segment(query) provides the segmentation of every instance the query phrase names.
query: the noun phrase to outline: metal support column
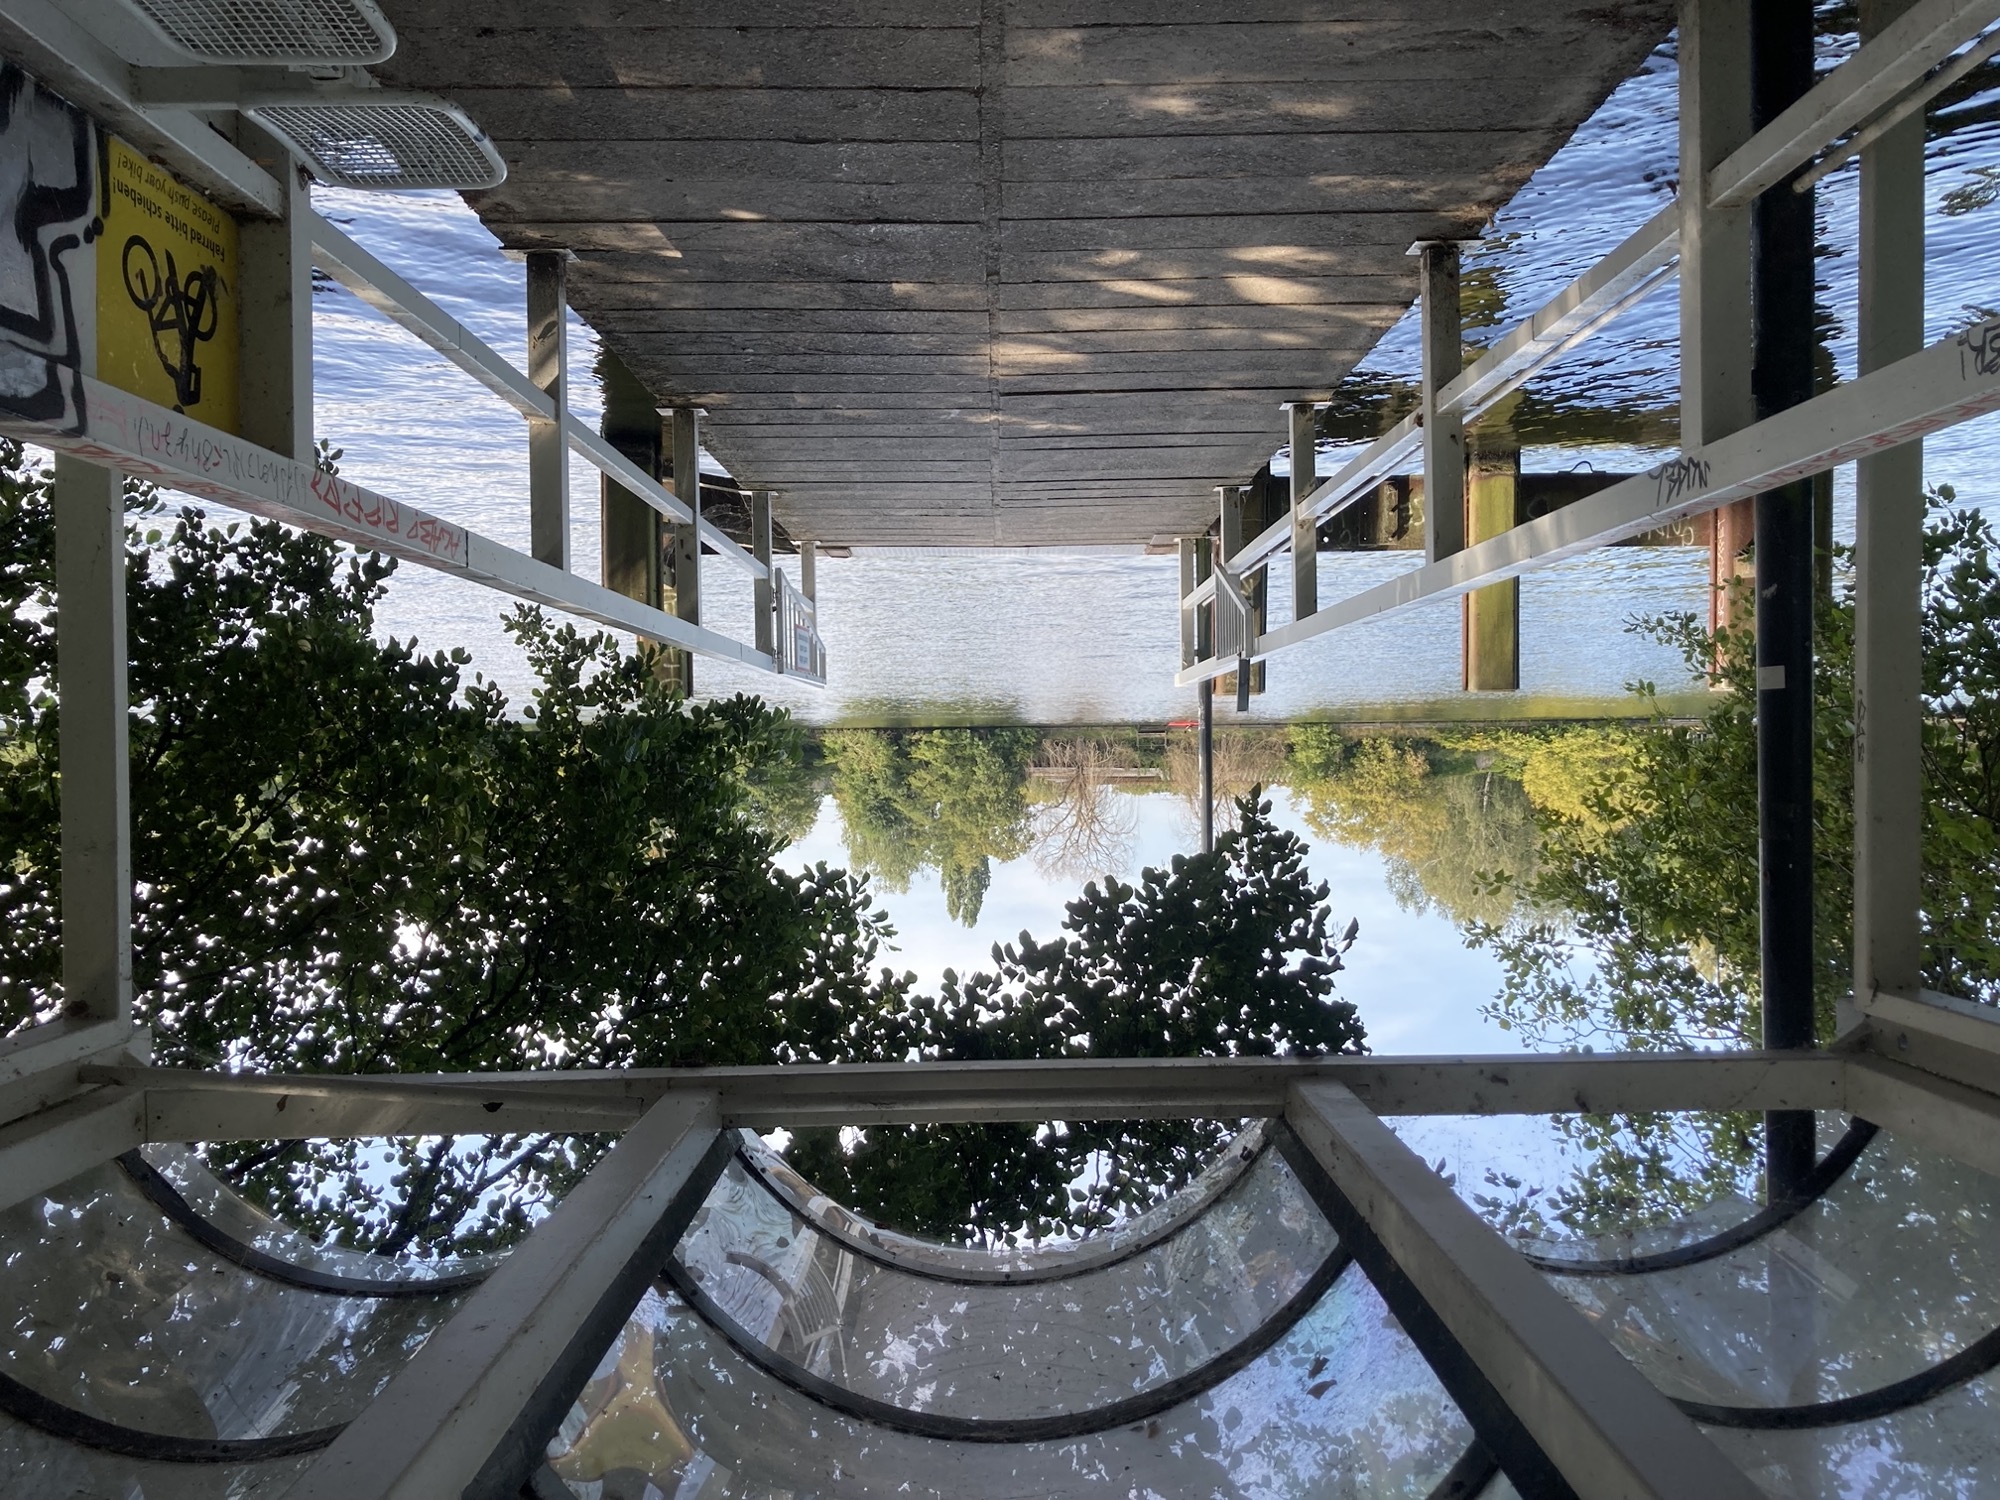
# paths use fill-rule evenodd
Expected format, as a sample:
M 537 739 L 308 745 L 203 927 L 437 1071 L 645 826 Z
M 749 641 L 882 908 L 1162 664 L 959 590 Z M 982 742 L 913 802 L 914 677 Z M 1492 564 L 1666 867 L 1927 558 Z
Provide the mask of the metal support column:
M 1923 455 L 1920 439 L 1862 459 L 1857 463 L 1855 676 L 1855 804 L 1853 992 L 1863 1002 L 1880 993 L 1916 996 L 1921 985 L 1921 800 Z M 1924 317 L 1924 116 L 1920 110 L 1864 148 L 1861 156 L 1858 366 L 1865 374 L 1922 348 Z M 1863 0 L 1859 19 L 1866 40 L 1907 9 L 1911 0 Z
M 772 559 L 772 494 L 766 490 L 758 490 L 751 493 L 752 527 L 752 551 L 757 561 L 765 565 L 766 571 L 753 585 L 754 643 L 758 652 L 776 654 L 775 591 L 769 570 Z
M 239 432 L 247 440 L 304 464 L 314 458 L 311 207 L 308 191 L 287 148 L 246 120 L 239 122 L 243 148 L 255 159 L 272 162 L 284 210 L 277 219 L 247 218 L 239 220 Z
M 566 272 L 567 252 L 538 250 L 526 253 L 528 346 L 527 372 L 531 382 L 554 402 L 554 419 L 528 422 L 531 526 L 531 555 L 537 560 L 568 572 L 570 565 L 569 491 L 566 423 Z
M 701 547 L 699 528 L 701 513 L 699 474 L 699 414 L 693 407 L 674 407 L 669 416 L 671 427 L 672 487 L 676 497 L 689 507 L 691 520 L 667 524 L 664 553 L 662 606 L 691 624 L 701 623 L 700 577 Z M 691 652 L 673 652 L 673 663 L 683 692 L 694 692 L 694 664 Z
M 1768 1048 L 1808 1047 L 1814 1044 L 1813 825 L 1813 694 L 1814 512 L 1812 482 L 1805 478 L 1755 497 L 1756 644 L 1761 965 L 1764 1045 Z M 1752 207 L 1752 388 L 1758 418 L 1769 417 L 1812 398 L 1813 375 L 1814 202 L 1812 192 L 1796 192 L 1788 179 L 1758 196 Z M 1750 0 L 1751 125 L 1761 129 L 1813 86 L 1813 0 Z M 1814 1164 L 1814 1125 L 1810 1113 L 1781 1111 L 1767 1116 L 1767 1183 L 1772 1202 L 1787 1199 L 1800 1188 Z
M 1317 439 L 1315 407 L 1310 403 L 1292 403 L 1287 406 L 1290 432 L 1290 491 L 1291 543 L 1293 559 L 1293 620 L 1303 620 L 1318 611 L 1317 568 L 1317 520 L 1305 509 L 1304 501 L 1317 484 L 1316 451 Z
M 1464 502 L 1464 432 L 1460 412 L 1438 410 L 1437 394 L 1460 373 L 1463 361 L 1459 245 L 1448 242 L 1426 242 L 1421 245 L 1421 349 L 1426 561 L 1434 562 L 1462 551 L 1465 543 Z
M 55 460 L 52 500 L 55 515 L 61 842 L 61 937 L 66 1015 L 127 1022 L 132 1002 L 131 905 L 125 549 L 122 475 L 58 453 Z

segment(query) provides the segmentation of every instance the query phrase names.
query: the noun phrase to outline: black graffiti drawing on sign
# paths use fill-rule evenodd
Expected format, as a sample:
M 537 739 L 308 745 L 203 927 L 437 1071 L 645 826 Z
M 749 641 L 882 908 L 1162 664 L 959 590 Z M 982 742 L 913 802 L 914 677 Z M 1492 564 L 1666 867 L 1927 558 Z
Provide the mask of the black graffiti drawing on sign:
M 37 420 L 61 421 L 79 431 L 83 420 L 82 366 L 84 331 L 77 314 L 68 257 L 102 232 L 98 199 L 103 138 L 86 115 L 46 89 L 12 62 L 0 62 L 0 332 L 35 358 L 7 360 L 0 398 L 11 412 Z
M 196 346 L 215 336 L 218 313 L 218 272 L 214 266 L 201 266 L 182 277 L 171 249 L 164 251 L 164 263 L 143 235 L 135 234 L 128 239 L 123 250 L 123 276 L 128 297 L 148 318 L 154 349 L 175 389 L 175 409 L 182 412 L 201 401 L 201 372 L 196 360 Z

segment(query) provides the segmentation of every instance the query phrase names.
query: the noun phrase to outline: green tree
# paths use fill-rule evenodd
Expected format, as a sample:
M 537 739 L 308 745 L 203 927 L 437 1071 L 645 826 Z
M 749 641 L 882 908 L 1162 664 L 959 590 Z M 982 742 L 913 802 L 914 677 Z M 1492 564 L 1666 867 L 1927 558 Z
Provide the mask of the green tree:
M 950 916 L 968 926 L 976 925 L 991 878 L 992 861 L 1019 858 L 1032 842 L 1026 773 L 1040 737 L 1032 730 L 1001 728 L 930 730 L 840 730 L 827 732 L 821 743 L 832 768 L 832 793 L 841 812 L 849 857 L 855 868 L 878 877 L 890 891 L 904 891 L 917 871 L 934 868 L 939 874 Z
M 145 492 L 134 491 L 127 563 L 136 1005 L 163 1062 L 342 1072 L 721 1063 L 836 1056 L 864 1012 L 898 1005 L 906 981 L 870 971 L 887 928 L 857 878 L 825 867 L 794 875 L 772 864 L 780 840 L 758 824 L 754 786 L 798 760 L 798 733 L 786 718 L 747 698 L 693 705 L 668 695 L 641 659 L 523 609 L 509 621 L 540 683 L 519 713 L 492 684 L 464 675 L 467 658 L 374 639 L 372 609 L 394 564 L 269 524 L 212 528 L 193 510 L 170 523 Z M 54 699 L 53 525 L 47 485 L 12 444 L 0 451 L 0 730 L 9 773 L 0 784 L 0 1012 L 10 1028 L 60 1013 L 58 706 Z M 504 1138 L 476 1151 L 450 1143 L 401 1143 L 390 1149 L 401 1202 L 379 1207 L 360 1191 L 361 1146 L 220 1147 L 217 1157 L 288 1214 L 382 1247 L 427 1241 L 493 1200 L 496 1170 L 523 1187 L 485 1228 L 507 1233 L 522 1203 L 560 1187 L 597 1147 L 591 1142 Z
M 1297 1055 L 1362 1050 L 1363 1028 L 1352 1005 L 1335 997 L 1332 984 L 1358 926 L 1331 933 L 1327 886 L 1310 881 L 1305 842 L 1271 822 L 1269 804 L 1252 795 L 1238 803 L 1238 826 L 1219 835 L 1213 853 L 1174 857 L 1168 869 L 1146 869 L 1137 884 L 1092 882 L 1067 909 L 1063 937 L 1039 944 L 1028 934 L 993 951 L 994 970 L 961 977 L 948 970 L 940 994 L 911 996 L 905 1012 L 873 1039 L 858 1060 Z M 834 1132 L 807 1132 L 793 1144 L 793 1157 L 821 1187 L 915 1232 L 1001 1237 L 1017 1229 L 1094 1228 L 1198 1174 L 1232 1128 L 1226 1121 L 1122 1121 L 1052 1125 L 870 1130 L 857 1148 L 843 1148 Z
M 1756 806 L 1755 666 L 1747 631 L 1708 632 L 1690 616 L 1650 621 L 1643 628 L 1680 647 L 1692 671 L 1709 673 L 1718 690 L 1714 709 L 1701 725 L 1664 725 L 1632 738 L 1581 804 L 1543 810 L 1539 865 L 1519 889 L 1530 918 L 1468 928 L 1502 960 L 1505 984 L 1492 1013 L 1542 1047 L 1608 1043 L 1625 1049 L 1756 1043 L 1761 1033 Z M 2000 856 L 2000 596 L 1993 529 L 1979 512 L 1936 509 L 1926 532 L 1923 692 L 1925 983 L 1988 1004 L 2000 999 L 2000 898 L 1992 875 Z M 1853 846 L 1853 595 L 1846 574 L 1816 618 L 1814 799 L 1817 1032 L 1831 1040 L 1837 1000 L 1849 989 Z M 1755 1175 L 1752 1121 L 1737 1116 L 1645 1117 L 1576 1122 L 1600 1156 L 1589 1177 L 1557 1193 L 1559 1216 L 1580 1223 L 1616 1211 L 1667 1212 Z
M 750 699 L 691 705 L 663 689 L 645 659 L 523 609 L 508 621 L 537 677 L 531 700 L 516 709 L 458 653 L 428 655 L 373 635 L 373 609 L 394 564 L 268 524 L 214 528 L 192 509 L 170 519 L 145 491 L 132 491 L 128 535 L 136 1007 L 164 1063 L 341 1072 L 727 1064 L 949 1056 L 1160 1055 L 1358 1047 L 1360 1025 L 1330 991 L 1339 956 L 1300 845 L 1251 805 L 1217 853 L 1083 894 L 1063 939 L 1004 950 L 995 975 L 953 979 L 933 998 L 876 963 L 890 931 L 859 877 L 823 866 L 796 875 L 776 867 L 773 799 L 796 794 L 803 747 L 789 719 Z M 602 1152 L 601 1137 L 514 1136 L 212 1147 L 212 1161 L 283 1218 L 365 1248 L 441 1252 L 501 1244 Z M 53 522 L 46 479 L 0 446 L 0 676 L 0 1014 L 9 1030 L 60 1013 L 58 704 L 54 697 Z M 801 1147 L 862 1210 L 933 1232 L 1007 1233 L 1024 1226 L 1084 1223 L 1185 1179 L 1222 1129 L 1141 1125 L 1074 1130 L 874 1134 L 851 1162 L 828 1141 Z M 991 829 L 1009 803 L 1012 741 L 954 733 L 911 747 L 909 775 L 983 784 L 936 824 Z M 1101 1146 L 1102 1185 L 1072 1204 L 1067 1186 Z M 993 1169 L 976 1180 L 944 1174 L 947 1159 Z
M 1503 762 L 1490 747 L 1476 741 L 1463 746 L 1439 737 L 1351 736 L 1325 724 L 1294 725 L 1287 781 L 1304 799 L 1307 822 L 1317 834 L 1349 845 L 1374 848 L 1385 857 L 1389 889 L 1405 910 L 1436 910 L 1459 922 L 1501 920 L 1512 910 L 1514 887 L 1534 870 L 1537 839 L 1535 817 L 1517 762 Z

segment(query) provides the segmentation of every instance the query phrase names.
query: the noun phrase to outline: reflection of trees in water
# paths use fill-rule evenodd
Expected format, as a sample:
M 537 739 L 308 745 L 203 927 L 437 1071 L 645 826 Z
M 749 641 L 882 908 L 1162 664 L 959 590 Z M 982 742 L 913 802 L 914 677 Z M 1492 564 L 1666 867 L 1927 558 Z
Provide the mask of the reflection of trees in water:
M 905 891 L 914 875 L 927 868 L 938 871 L 950 916 L 970 927 L 976 923 L 991 879 L 991 861 L 1015 859 L 1028 851 L 1030 836 L 1025 774 L 1038 737 L 1028 729 L 1000 728 L 923 730 L 838 730 L 826 732 L 821 742 L 832 771 L 832 790 L 840 811 L 849 858 L 856 869 L 876 876 L 890 891 Z
M 1287 745 L 1284 731 L 1277 729 L 1216 727 L 1212 736 L 1213 786 L 1218 827 L 1233 802 L 1256 789 L 1284 781 Z M 1192 729 L 1169 734 L 1162 764 L 1167 782 L 1184 809 L 1184 830 L 1196 836 L 1201 823 L 1198 733 Z
M 1138 820 L 1131 798 L 1118 790 L 1114 773 L 1135 769 L 1139 759 L 1133 747 L 1100 736 L 1082 735 L 1044 739 L 1035 769 L 1036 781 L 1045 794 L 1037 799 L 1031 818 L 1034 858 L 1037 869 L 1046 879 L 1085 881 L 1098 877 L 1121 875 L 1129 863 Z
M 1293 760 L 1288 779 L 1304 799 L 1308 823 L 1320 836 L 1378 851 L 1387 862 L 1387 885 L 1402 907 L 1415 911 L 1435 910 L 1457 922 L 1501 922 L 1513 914 L 1519 889 L 1532 879 L 1537 866 L 1536 805 L 1523 783 L 1522 754 L 1507 755 L 1489 748 L 1462 749 L 1443 739 L 1394 736 L 1352 737 L 1326 725 L 1301 725 L 1292 730 Z

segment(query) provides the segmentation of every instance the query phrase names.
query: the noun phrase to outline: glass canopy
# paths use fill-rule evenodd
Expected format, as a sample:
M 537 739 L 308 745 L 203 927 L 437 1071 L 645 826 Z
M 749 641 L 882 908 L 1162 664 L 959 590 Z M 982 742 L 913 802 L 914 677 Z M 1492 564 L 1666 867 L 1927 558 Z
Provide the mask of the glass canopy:
M 592 1500 L 670 1497 L 1205 1495 L 1239 1497 L 1513 1495 L 1483 1432 L 1447 1390 L 1453 1373 L 1409 1335 L 1322 1211 L 1315 1175 L 1284 1125 L 1249 1129 L 1187 1190 L 1107 1234 L 1030 1250 L 942 1245 L 893 1234 L 826 1200 L 745 1134 L 552 1438 L 532 1493 Z M 499 1259 L 423 1263 L 327 1248 L 259 1213 L 181 1148 L 148 1147 L 0 1214 L 0 1270 L 14 1315 L 0 1346 L 0 1470 L 6 1491 L 148 1499 L 279 1495 L 452 1312 Z M 2000 1362 L 2000 1182 L 1859 1121 L 1827 1117 L 1814 1198 L 1780 1213 L 1720 1202 L 1680 1224 L 1561 1242 L 1515 1240 L 1532 1264 L 1766 1491 L 1780 1497 L 1982 1495 L 2000 1488 L 1993 1435 Z

